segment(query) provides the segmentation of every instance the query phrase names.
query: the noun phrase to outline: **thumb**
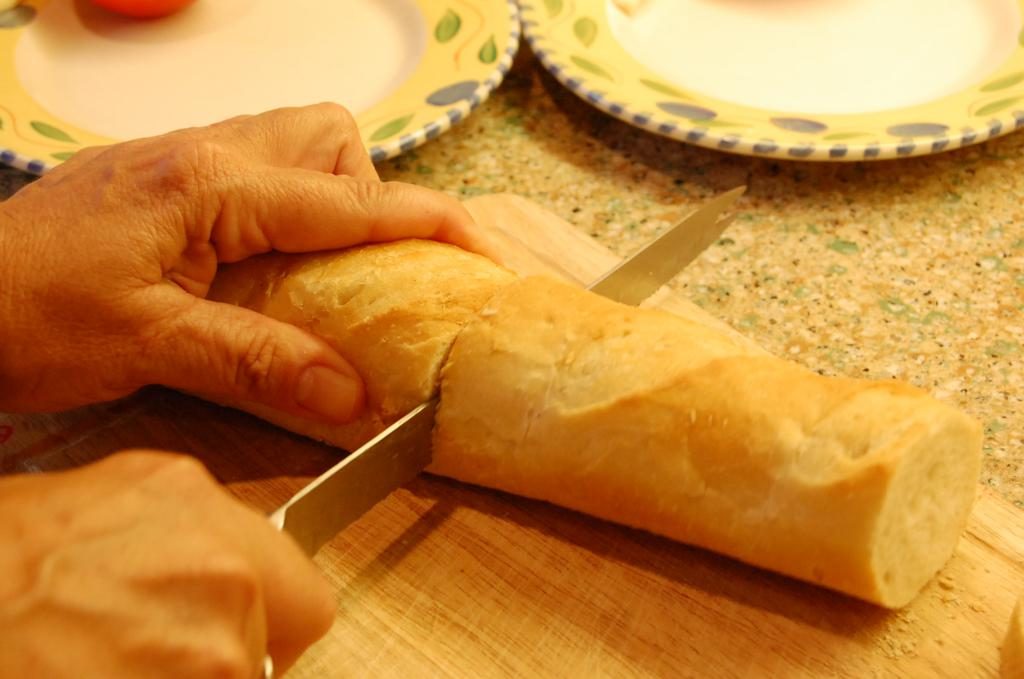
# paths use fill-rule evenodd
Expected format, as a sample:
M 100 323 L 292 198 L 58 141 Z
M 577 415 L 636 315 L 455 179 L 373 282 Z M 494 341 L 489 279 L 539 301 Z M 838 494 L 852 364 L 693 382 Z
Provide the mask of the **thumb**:
M 163 305 L 181 311 L 164 315 L 154 330 L 156 339 L 147 344 L 143 360 L 145 381 L 199 394 L 218 401 L 257 403 L 278 411 L 309 419 L 335 423 L 346 422 L 358 416 L 364 405 L 365 396 L 362 380 L 350 364 L 322 340 L 296 327 L 243 308 L 194 297 L 180 290 L 166 291 L 175 298 L 173 305 Z

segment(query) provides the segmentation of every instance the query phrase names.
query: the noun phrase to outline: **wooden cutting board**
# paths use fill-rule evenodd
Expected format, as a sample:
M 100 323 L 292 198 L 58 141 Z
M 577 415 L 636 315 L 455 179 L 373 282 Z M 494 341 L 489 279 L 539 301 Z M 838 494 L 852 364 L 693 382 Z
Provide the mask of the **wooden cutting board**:
M 968 530 L 951 562 L 907 610 L 891 612 L 689 547 L 547 505 L 426 475 L 382 502 L 323 549 L 315 559 L 337 589 L 338 613 L 332 631 L 306 654 L 289 677 L 380 676 L 468 676 L 587 677 L 610 676 L 735 677 L 997 677 L 999 647 L 1016 597 L 1024 591 L 1024 513 L 982 488 Z M 268 513 L 337 459 L 338 451 L 284 432 L 253 418 L 165 390 L 151 389 L 124 401 L 53 416 L 16 417 L 0 415 L 0 470 L 6 472 L 63 469 L 129 446 L 187 451 L 199 457 L 242 499 Z M 479 221 L 494 228 L 509 264 L 523 273 L 554 272 L 581 282 L 591 280 L 618 261 L 612 254 L 561 220 L 520 198 L 488 195 L 468 202 Z M 653 301 L 682 315 L 703 313 L 664 290 Z

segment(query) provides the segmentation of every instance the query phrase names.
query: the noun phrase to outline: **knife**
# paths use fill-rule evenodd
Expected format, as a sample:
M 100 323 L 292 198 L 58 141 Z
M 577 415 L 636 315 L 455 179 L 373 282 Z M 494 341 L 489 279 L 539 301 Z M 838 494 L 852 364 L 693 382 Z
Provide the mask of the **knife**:
M 414 409 L 305 487 L 271 515 L 270 520 L 279 529 L 291 535 L 308 555 L 312 556 L 326 542 L 396 489 L 408 483 L 431 463 L 431 436 L 438 399 L 434 397 Z M 717 239 L 733 218 L 721 216 L 746 190 L 741 186 L 722 194 L 700 208 L 589 286 L 589 290 L 612 300 L 631 305 L 639 304 L 671 279 Z

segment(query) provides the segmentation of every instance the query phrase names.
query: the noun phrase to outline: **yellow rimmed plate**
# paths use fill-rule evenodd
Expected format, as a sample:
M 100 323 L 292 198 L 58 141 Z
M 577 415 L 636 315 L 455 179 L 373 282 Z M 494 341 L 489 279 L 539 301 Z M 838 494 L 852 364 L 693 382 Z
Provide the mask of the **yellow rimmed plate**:
M 523 0 L 520 4 L 524 35 L 541 62 L 563 85 L 594 106 L 630 124 L 664 136 L 710 148 L 748 155 L 820 161 L 857 161 L 925 155 L 980 142 L 1024 127 L 1024 34 L 1019 26 L 1024 0 L 950 0 L 925 6 L 906 0 L 859 0 L 855 3 L 822 3 L 781 0 L 766 2 L 684 0 Z M 847 13 L 829 17 L 830 11 Z
M 179 14 L 153 22 L 134 22 L 104 13 L 83 0 L 27 0 L 0 14 L 0 161 L 39 175 L 70 157 L 80 148 L 143 136 L 281 106 L 336 101 L 353 109 L 363 140 L 375 162 L 394 157 L 440 135 L 475 109 L 500 83 L 510 67 L 519 43 L 519 17 L 515 0 L 349 0 L 326 3 L 321 0 L 200 0 Z

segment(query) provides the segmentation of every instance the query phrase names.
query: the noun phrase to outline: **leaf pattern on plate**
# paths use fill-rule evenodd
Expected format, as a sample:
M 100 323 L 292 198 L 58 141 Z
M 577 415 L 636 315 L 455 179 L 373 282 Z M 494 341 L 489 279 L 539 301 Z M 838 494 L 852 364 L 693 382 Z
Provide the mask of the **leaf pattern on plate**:
M 1008 97 L 989 102 L 974 111 L 972 115 L 979 117 L 988 116 L 1002 111 L 1018 103 L 1022 97 Z
M 392 120 L 378 128 L 370 137 L 371 141 L 377 142 L 391 137 L 401 132 L 411 121 L 414 115 L 410 114 Z
M 688 119 L 692 121 L 699 121 L 703 124 L 707 124 L 713 119 L 717 117 L 717 113 L 710 109 L 694 105 L 675 102 L 657 102 L 656 106 L 663 111 L 672 115 Z
M 449 8 L 435 26 L 434 35 L 438 43 L 445 43 L 449 41 L 457 35 L 461 27 L 462 21 L 460 16 Z
M 1018 84 L 1024 81 L 1024 72 L 1016 72 L 985 84 L 979 90 L 986 92 L 996 91 L 1008 88 Z
M 497 50 L 493 34 L 489 38 L 480 49 L 478 53 L 478 57 L 481 62 L 487 64 L 493 63 L 497 58 Z
M 543 0 L 550 18 L 553 18 L 560 14 L 563 8 L 563 0 Z
M 426 98 L 427 103 L 434 106 L 448 106 L 462 100 L 471 98 L 480 84 L 474 80 L 468 80 L 448 85 L 435 91 Z
M 596 22 L 592 19 L 588 17 L 581 17 L 574 23 L 573 30 L 576 37 L 585 47 L 589 47 L 594 41 L 598 32 L 598 27 Z
M 40 121 L 31 121 L 30 126 L 38 133 L 43 136 L 57 141 L 73 143 L 77 143 L 72 137 L 62 130 L 48 123 Z
M 62 152 L 52 153 L 51 156 L 53 158 L 60 161 L 64 161 L 68 160 L 75 155 L 75 151 L 64 151 Z
M 656 81 L 644 78 L 639 78 L 639 82 L 646 87 L 658 93 L 683 99 L 690 99 L 689 96 L 680 90 L 672 86 Z
M 905 123 L 889 126 L 885 131 L 890 135 L 904 138 L 908 137 L 923 136 L 933 136 L 945 134 L 949 130 L 949 126 L 939 123 L 923 122 L 916 122 L 912 123 Z
M 783 130 L 804 134 L 818 134 L 828 129 L 827 125 L 819 121 L 806 118 L 788 117 L 772 117 L 769 122 Z
M 603 68 L 590 60 L 575 55 L 571 55 L 570 58 L 578 67 L 595 75 L 614 82 L 614 78 Z

